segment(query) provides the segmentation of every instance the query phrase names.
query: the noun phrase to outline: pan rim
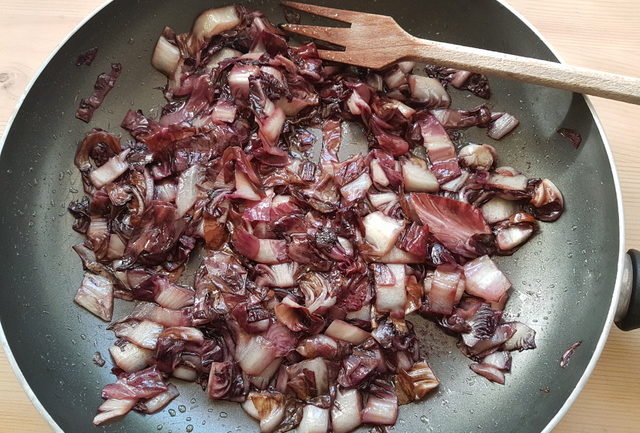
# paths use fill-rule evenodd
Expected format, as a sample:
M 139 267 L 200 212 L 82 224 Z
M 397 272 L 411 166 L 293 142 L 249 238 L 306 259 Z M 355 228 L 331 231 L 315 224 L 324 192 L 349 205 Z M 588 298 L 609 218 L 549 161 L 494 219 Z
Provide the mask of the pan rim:
M 624 214 L 621 188 L 617 168 L 613 157 L 613 153 L 601 121 L 588 95 L 582 95 L 602 139 L 613 178 L 618 216 L 619 237 L 618 242 L 619 246 L 616 279 L 607 317 L 600 336 L 590 359 L 580 378 L 571 393 L 562 406 L 544 428 L 541 433 L 550 433 L 567 413 L 582 391 L 593 372 L 601 355 L 609 335 L 613 323 L 621 289 L 625 255 L 625 237 Z M 107 0 L 88 15 L 65 36 L 44 61 L 31 79 L 16 104 L 6 124 L 5 129 L 0 140 L 0 158 L 10 130 L 26 97 L 46 67 L 68 41 L 89 21 L 114 0 Z M 29 385 L 12 352 L 0 321 L 0 342 L 13 372 L 32 404 L 53 430 L 57 433 L 65 433 L 45 408 Z M 557 50 L 533 24 L 505 0 L 495 0 L 531 30 L 561 63 L 566 63 Z
M 618 217 L 619 237 L 618 241 L 619 245 L 616 279 L 607 317 L 598 341 L 589 361 L 576 385 L 567 399 L 542 431 L 542 433 L 550 433 L 567 413 L 582 391 L 592 374 L 606 344 L 613 322 L 620 296 L 625 258 L 625 222 L 621 188 L 617 169 L 610 144 L 605 132 L 599 116 L 596 111 L 590 97 L 586 95 L 582 95 L 597 127 L 602 139 L 612 173 L 616 198 Z M 545 45 L 557 59 L 561 63 L 567 64 L 558 51 L 529 20 L 516 10 L 505 0 L 495 0 L 499 3 L 527 26 Z
M 106 0 L 97 7 L 76 25 L 60 42 L 51 52 L 40 66 L 33 76 L 18 100 L 7 122 L 0 141 L 0 158 L 1 158 L 8 135 L 19 112 L 27 96 L 38 79 L 50 62 L 75 34 L 89 21 L 112 2 L 114 0 Z M 22 388 L 33 405 L 40 415 L 44 418 L 55 433 L 65 433 L 49 413 L 31 388 L 15 358 L 7 340 L 1 321 L 0 322 L 0 343 L 8 360 L 10 366 Z

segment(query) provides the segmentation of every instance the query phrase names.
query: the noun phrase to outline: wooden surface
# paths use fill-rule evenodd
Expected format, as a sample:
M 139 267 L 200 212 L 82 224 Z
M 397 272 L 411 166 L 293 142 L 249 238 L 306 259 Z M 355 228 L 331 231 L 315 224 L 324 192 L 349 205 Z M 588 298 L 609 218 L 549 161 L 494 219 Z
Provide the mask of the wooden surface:
M 575 65 L 600 69 L 604 71 L 640 76 L 640 3 L 635 0 L 511 0 L 511 4 L 535 25 L 559 51 L 565 60 Z M 18 99 L 30 79 L 53 49 L 80 21 L 100 4 L 103 0 L 0 0 L 0 27 L 3 33 L 0 43 L 0 132 L 4 129 Z M 624 333 L 614 328 L 594 373 L 583 392 L 556 430 L 560 433 L 585 433 L 640 432 L 640 331 Z M 593 101 L 613 148 L 622 186 L 625 205 L 627 246 L 640 249 L 640 137 L 636 127 L 640 114 L 640 107 L 594 98 Z M 4 355 L 0 350 L 0 433 L 46 433 L 52 431 L 30 403 L 11 370 Z

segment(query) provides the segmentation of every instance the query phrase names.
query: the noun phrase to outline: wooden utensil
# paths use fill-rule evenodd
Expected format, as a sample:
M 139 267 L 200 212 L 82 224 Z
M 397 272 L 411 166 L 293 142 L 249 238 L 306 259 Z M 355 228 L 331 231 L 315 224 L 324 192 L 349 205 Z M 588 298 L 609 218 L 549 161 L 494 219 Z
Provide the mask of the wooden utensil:
M 282 6 L 350 24 L 348 28 L 314 26 L 284 23 L 283 28 L 290 32 L 344 47 L 346 51 L 318 50 L 321 59 L 375 69 L 382 69 L 396 62 L 406 60 L 418 61 L 523 81 L 540 85 L 622 101 L 640 105 L 640 78 L 632 77 L 530 58 L 452 44 L 416 38 L 405 31 L 389 16 L 351 11 L 287 1 L 283 1 Z

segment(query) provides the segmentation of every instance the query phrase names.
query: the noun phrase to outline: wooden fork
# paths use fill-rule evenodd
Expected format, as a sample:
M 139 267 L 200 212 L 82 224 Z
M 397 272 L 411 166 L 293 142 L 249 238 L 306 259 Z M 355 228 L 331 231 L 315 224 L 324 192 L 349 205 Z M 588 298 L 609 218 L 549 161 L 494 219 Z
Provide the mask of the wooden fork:
M 382 69 L 398 61 L 409 60 L 418 61 L 523 81 L 540 85 L 632 103 L 640 105 L 640 79 L 631 77 L 530 58 L 452 44 L 416 38 L 403 30 L 392 17 L 381 15 L 351 11 L 287 1 L 283 1 L 282 6 L 350 24 L 348 28 L 327 27 L 292 24 L 284 24 L 283 28 L 290 32 L 345 47 L 345 51 L 319 50 L 321 59 L 375 69 Z

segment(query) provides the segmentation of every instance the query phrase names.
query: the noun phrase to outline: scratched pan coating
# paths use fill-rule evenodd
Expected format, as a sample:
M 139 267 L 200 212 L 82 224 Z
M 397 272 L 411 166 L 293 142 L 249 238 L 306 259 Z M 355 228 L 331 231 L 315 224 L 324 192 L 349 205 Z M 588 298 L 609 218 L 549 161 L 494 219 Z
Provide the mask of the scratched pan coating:
M 133 412 L 117 423 L 94 429 L 92 423 L 103 385 L 113 381 L 108 364 L 101 369 L 90 361 L 98 349 L 105 357 L 113 336 L 105 324 L 71 302 L 83 275 L 79 260 L 70 247 L 81 239 L 71 229 L 72 219 L 65 210 L 68 202 L 81 196 L 81 182 L 72 161 L 76 145 L 92 126 L 124 133 L 118 126 L 127 110 L 141 108 L 146 114 L 163 102 L 161 92 L 153 89 L 164 84 L 165 79 L 151 68 L 149 60 L 156 40 L 165 24 L 185 32 L 200 10 L 224 4 L 209 0 L 170 1 L 116 0 L 94 16 L 55 55 L 29 92 L 7 136 L 0 160 L 0 182 L 3 192 L 0 229 L 4 259 L 0 260 L 0 316 L 8 343 L 29 386 L 58 426 L 66 432 L 118 432 L 185 431 L 190 424 L 195 432 L 257 431 L 257 426 L 237 405 L 209 401 L 197 385 L 180 383 L 181 395 L 159 414 L 147 417 Z M 508 320 L 522 320 L 538 331 L 538 349 L 514 354 L 514 367 L 504 386 L 493 384 L 469 371 L 468 360 L 455 348 L 455 340 L 418 317 L 414 321 L 430 362 L 443 384 L 423 402 L 401 407 L 396 432 L 536 432 L 544 429 L 566 401 L 586 369 L 602 333 L 614 290 L 619 252 L 619 216 L 614 179 L 601 133 L 583 97 L 564 92 L 493 78 L 491 107 L 514 114 L 522 123 L 515 133 L 497 144 L 480 132 L 469 132 L 461 140 L 489 142 L 497 148 L 501 165 L 510 165 L 530 175 L 551 178 L 565 195 L 566 213 L 556 224 L 541 224 L 541 232 L 511 258 L 497 259 L 515 287 L 506 312 Z M 557 59 L 529 27 L 498 2 L 487 0 L 386 0 L 370 1 L 343 0 L 315 3 L 394 16 L 400 25 L 417 36 L 550 60 Z M 113 62 L 122 62 L 124 72 L 89 126 L 73 118 L 80 97 L 90 94 L 95 77 Z M 276 23 L 285 21 L 276 1 L 243 3 L 264 12 Z M 560 127 L 572 127 L 583 135 L 583 145 L 577 151 L 554 132 Z M 91 67 L 75 67 L 77 54 L 98 45 L 98 56 Z M 578 340 L 584 341 L 566 369 L 561 369 L 558 360 L 567 347 Z M 467 94 L 453 93 L 455 107 L 473 107 L 480 101 Z M 117 303 L 115 317 L 124 316 L 127 306 Z

